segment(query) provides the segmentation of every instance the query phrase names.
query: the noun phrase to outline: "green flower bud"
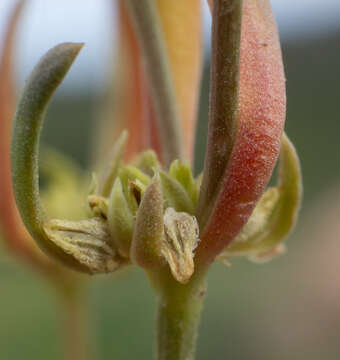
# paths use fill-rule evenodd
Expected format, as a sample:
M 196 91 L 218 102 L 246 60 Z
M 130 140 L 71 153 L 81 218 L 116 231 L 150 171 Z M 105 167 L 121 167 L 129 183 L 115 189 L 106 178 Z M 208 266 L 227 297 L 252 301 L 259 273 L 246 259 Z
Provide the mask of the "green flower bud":
M 95 195 L 89 195 L 88 198 L 88 204 L 91 210 L 93 215 L 97 217 L 101 217 L 106 219 L 108 216 L 108 200 L 105 198 L 101 196 Z
M 133 262 L 142 267 L 148 269 L 157 269 L 165 264 L 165 261 L 162 255 L 162 247 L 164 236 L 163 207 L 163 197 L 161 183 L 159 174 L 157 173 L 153 178 L 142 199 L 137 214 L 130 254 Z

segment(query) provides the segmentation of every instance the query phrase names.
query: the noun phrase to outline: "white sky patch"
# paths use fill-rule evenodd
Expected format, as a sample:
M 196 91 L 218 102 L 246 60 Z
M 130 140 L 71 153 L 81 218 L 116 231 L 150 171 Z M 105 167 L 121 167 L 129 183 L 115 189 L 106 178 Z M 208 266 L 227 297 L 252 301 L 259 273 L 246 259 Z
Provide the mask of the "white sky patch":
M 25 78 L 39 58 L 50 48 L 58 43 L 66 41 L 85 42 L 85 46 L 72 68 L 65 82 L 67 89 L 67 84 L 75 83 L 85 90 L 89 83 L 99 84 L 105 79 L 106 71 L 111 65 L 112 58 L 111 54 L 114 48 L 114 21 L 113 0 L 28 0 L 20 24 L 18 40 L 18 63 L 20 79 Z M 340 0 L 272 0 L 273 7 L 280 30 L 281 38 L 298 37 L 312 37 L 322 33 L 330 33 L 340 29 Z M 15 2 L 14 0 L 0 0 L 0 41 L 1 41 L 8 15 Z M 208 47 L 211 21 L 208 9 L 205 5 L 205 25 L 206 43 Z

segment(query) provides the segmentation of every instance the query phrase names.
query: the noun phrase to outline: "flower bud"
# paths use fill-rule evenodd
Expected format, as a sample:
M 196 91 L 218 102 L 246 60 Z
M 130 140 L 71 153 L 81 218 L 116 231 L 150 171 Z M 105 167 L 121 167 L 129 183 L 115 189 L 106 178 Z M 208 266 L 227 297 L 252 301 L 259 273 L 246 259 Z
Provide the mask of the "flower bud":
M 132 261 L 143 268 L 150 269 L 157 269 L 166 263 L 162 255 L 162 246 L 164 235 L 163 208 L 163 195 L 160 177 L 159 174 L 156 174 L 147 188 L 140 204 L 137 214 L 130 254 Z

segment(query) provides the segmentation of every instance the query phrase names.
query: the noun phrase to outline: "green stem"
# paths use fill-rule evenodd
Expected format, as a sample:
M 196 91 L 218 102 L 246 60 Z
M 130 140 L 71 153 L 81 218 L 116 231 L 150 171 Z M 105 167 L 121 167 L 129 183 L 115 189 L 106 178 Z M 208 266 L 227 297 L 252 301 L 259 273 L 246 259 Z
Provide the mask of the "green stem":
M 177 282 L 172 276 L 168 270 L 165 274 L 150 274 L 150 278 L 152 283 L 155 287 L 159 294 L 157 324 L 157 337 L 156 360 L 193 360 L 195 356 L 195 352 L 197 335 L 206 287 L 205 275 L 201 273 L 196 274 L 188 283 L 184 285 Z
M 70 290 L 61 292 L 61 309 L 62 315 L 61 322 L 61 331 L 63 332 L 64 342 L 64 360 L 86 360 L 88 357 L 88 345 L 87 336 L 88 338 L 85 316 L 84 304 L 82 300 L 82 292 L 77 289 Z
M 229 160 L 233 147 L 237 126 L 239 95 L 240 61 L 240 49 L 242 14 L 242 0 L 214 0 L 213 4 L 212 19 L 212 46 L 211 53 L 210 96 L 207 143 L 202 183 L 199 198 L 197 210 L 197 217 L 199 221 L 201 230 L 204 228 L 215 205 L 215 201 L 219 193 L 223 182 L 222 180 L 228 165 Z
M 174 159 L 184 159 L 184 149 L 182 135 L 180 128 L 180 119 L 169 61 L 166 50 L 159 17 L 153 0 L 126 0 L 131 14 L 144 58 L 144 64 L 146 73 L 150 82 L 152 94 L 154 102 L 161 139 L 163 160 L 167 167 Z

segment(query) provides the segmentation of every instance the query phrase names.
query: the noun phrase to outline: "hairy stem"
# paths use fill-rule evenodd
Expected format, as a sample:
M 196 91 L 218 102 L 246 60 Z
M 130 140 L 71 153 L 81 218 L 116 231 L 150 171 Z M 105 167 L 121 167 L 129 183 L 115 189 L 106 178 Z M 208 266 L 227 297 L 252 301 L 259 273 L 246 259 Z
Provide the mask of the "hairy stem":
M 193 360 L 195 356 L 195 352 L 197 335 L 206 287 L 205 276 L 203 273 L 198 273 L 185 285 L 178 283 L 172 276 L 168 270 L 166 274 L 151 274 L 150 277 L 152 283 L 155 287 L 159 294 L 158 304 L 157 325 L 157 337 L 156 360 Z
M 222 185 L 225 172 L 228 165 L 236 134 L 239 96 L 240 62 L 240 49 L 242 8 L 243 0 L 213 0 L 212 23 L 212 34 L 211 65 L 210 84 L 211 82 L 208 128 L 208 134 L 206 152 L 202 183 L 197 210 L 197 216 L 202 230 L 205 226 L 214 207 L 216 198 Z

